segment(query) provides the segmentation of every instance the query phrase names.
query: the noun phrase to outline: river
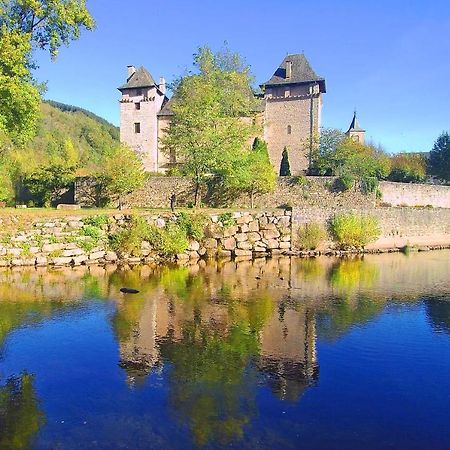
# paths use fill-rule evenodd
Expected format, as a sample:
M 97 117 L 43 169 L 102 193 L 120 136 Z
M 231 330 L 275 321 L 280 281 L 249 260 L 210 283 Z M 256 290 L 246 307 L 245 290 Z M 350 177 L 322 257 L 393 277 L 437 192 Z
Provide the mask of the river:
M 182 266 L 84 267 L 59 269 L 5 269 L 0 271 L 0 449 L 181 449 L 200 448 L 273 449 L 397 449 L 450 448 L 450 251 L 424 253 L 371 255 L 347 259 L 320 258 L 314 259 L 278 258 L 239 262 L 225 261 Z M 140 290 L 138 294 L 120 293 L 122 286 Z

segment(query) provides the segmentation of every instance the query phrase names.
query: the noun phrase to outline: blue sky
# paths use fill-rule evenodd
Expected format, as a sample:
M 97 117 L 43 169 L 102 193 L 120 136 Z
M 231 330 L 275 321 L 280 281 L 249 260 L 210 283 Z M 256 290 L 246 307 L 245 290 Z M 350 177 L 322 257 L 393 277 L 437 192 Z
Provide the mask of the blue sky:
M 231 50 L 239 52 L 251 66 L 257 82 L 267 81 L 287 53 L 305 53 L 316 72 L 326 78 L 328 92 L 324 96 L 323 125 L 346 129 L 351 121 L 353 110 L 357 108 L 361 125 L 367 130 L 367 137 L 390 152 L 407 151 L 428 151 L 441 131 L 450 129 L 450 2 L 442 0 L 390 1 L 385 0 L 369 1 L 329 0 L 276 2 L 263 0 L 196 1 L 168 0 L 155 2 L 148 0 L 88 0 L 88 5 L 97 23 L 95 32 L 84 32 L 80 40 L 61 50 L 57 60 L 52 63 L 47 55 L 39 54 L 36 78 L 49 84 L 46 98 L 84 107 L 118 125 L 119 119 L 119 92 L 115 89 L 125 81 L 127 64 L 145 65 L 157 80 L 162 74 L 169 81 L 191 66 L 193 54 L 197 47 L 206 44 L 217 50 L 226 40 Z

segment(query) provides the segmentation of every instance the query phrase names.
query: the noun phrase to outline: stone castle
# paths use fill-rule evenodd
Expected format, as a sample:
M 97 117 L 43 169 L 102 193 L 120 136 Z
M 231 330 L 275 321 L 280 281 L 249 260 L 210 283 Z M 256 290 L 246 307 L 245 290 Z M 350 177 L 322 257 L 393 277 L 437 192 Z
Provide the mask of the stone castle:
M 261 85 L 263 96 L 260 107 L 256 113 L 256 121 L 262 124 L 262 137 L 267 143 L 271 162 L 277 172 L 279 171 L 283 149 L 288 148 L 291 173 L 297 175 L 305 172 L 309 167 L 314 138 L 318 135 L 321 124 L 322 95 L 326 92 L 325 79 L 316 74 L 303 54 L 292 54 L 285 57 L 270 79 Z M 137 68 L 129 65 L 126 83 L 118 88 L 122 95 L 120 101 L 120 139 L 135 150 L 142 159 L 146 170 L 150 172 L 165 172 L 174 163 L 174 157 L 170 158 L 161 151 L 159 142 L 170 123 L 173 113 L 171 107 L 172 100 L 166 96 L 166 82 L 162 76 L 158 84 L 144 67 Z M 364 143 L 364 130 L 360 128 L 355 114 L 347 134 Z

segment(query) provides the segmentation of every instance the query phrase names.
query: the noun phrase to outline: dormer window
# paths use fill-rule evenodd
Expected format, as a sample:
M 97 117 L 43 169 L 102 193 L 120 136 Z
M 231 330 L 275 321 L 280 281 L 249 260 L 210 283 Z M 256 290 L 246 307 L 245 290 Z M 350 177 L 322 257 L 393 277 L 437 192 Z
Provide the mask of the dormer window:
M 291 125 L 288 125 L 287 128 L 287 134 L 290 135 L 292 131 Z

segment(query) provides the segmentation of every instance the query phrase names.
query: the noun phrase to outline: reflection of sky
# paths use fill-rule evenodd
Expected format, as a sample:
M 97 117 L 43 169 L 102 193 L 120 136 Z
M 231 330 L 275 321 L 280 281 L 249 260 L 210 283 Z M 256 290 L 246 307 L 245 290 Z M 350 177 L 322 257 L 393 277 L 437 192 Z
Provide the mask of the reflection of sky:
M 382 448 L 390 445 L 395 448 L 438 448 L 450 445 L 450 440 L 446 432 L 450 414 L 448 407 L 450 370 L 450 360 L 443 356 L 450 354 L 450 339 L 447 334 L 433 332 L 424 302 L 410 304 L 387 303 L 380 313 L 370 320 L 350 328 L 336 340 L 317 340 L 317 352 L 320 374 L 317 384 L 306 391 L 299 401 L 280 401 L 259 378 L 246 377 L 249 392 L 255 392 L 255 411 L 244 431 L 248 448 L 337 448 Z M 119 448 L 121 444 L 132 448 L 161 448 L 192 448 L 192 440 L 187 424 L 181 425 L 169 400 L 169 377 L 173 367 L 167 363 L 160 373 L 152 373 L 141 386 L 133 388 L 126 384 L 126 373 L 118 366 L 119 352 L 110 322 L 115 309 L 112 303 L 94 302 L 79 315 L 65 313 L 32 327 L 17 330 L 8 337 L 4 357 L 0 364 L 1 383 L 10 375 L 26 371 L 35 374 L 35 386 L 48 422 L 38 436 L 38 449 L 60 444 L 65 448 L 78 448 L 80 441 L 87 447 L 96 441 L 99 448 Z

